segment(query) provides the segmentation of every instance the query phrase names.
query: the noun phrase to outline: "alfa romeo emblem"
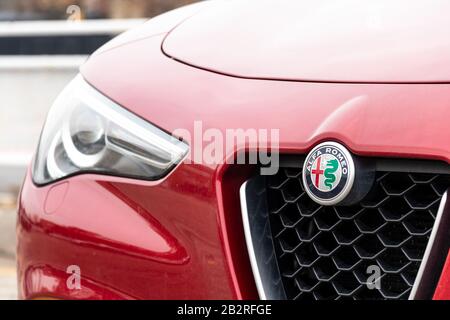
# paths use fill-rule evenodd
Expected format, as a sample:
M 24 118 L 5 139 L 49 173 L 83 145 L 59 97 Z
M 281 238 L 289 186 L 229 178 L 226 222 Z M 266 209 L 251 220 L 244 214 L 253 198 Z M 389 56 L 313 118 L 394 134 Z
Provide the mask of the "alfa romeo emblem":
M 303 169 L 303 184 L 308 195 L 316 202 L 322 205 L 335 205 L 344 200 L 351 191 L 355 178 L 355 166 L 351 154 L 345 147 L 338 143 L 332 142 L 326 142 L 318 145 L 309 153 L 305 161 Z

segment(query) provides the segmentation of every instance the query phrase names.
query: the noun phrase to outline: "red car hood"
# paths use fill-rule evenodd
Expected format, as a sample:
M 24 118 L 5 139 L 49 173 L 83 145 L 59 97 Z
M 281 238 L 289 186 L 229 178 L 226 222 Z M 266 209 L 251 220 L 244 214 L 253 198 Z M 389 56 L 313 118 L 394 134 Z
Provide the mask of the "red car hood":
M 280 129 L 280 147 L 283 152 L 307 153 L 314 145 L 323 140 L 339 140 L 357 154 L 370 156 L 439 159 L 450 163 L 450 132 L 448 124 L 450 117 L 450 84 L 358 84 L 294 82 L 245 79 L 226 76 L 194 68 L 170 59 L 161 52 L 161 43 L 166 35 L 162 34 L 129 43 L 93 56 L 82 68 L 82 73 L 86 80 L 103 93 L 118 103 L 158 126 L 172 132 L 176 129 L 185 129 L 195 137 L 194 122 L 202 121 L 203 129 L 214 128 L 224 132 L 228 129 Z M 237 149 L 246 147 L 238 144 Z
M 450 82 L 450 20 L 444 12 L 450 12 L 450 1 L 444 0 L 440 1 L 382 0 L 371 2 L 357 0 L 293 1 L 284 0 L 278 1 L 259 0 L 255 1 L 217 1 L 175 28 L 165 40 L 163 47 L 164 52 L 175 59 L 193 66 L 239 77 L 309 81 L 342 82 L 415 83 Z
M 204 129 L 216 128 L 224 132 L 228 129 L 280 129 L 280 147 L 283 152 L 306 153 L 321 140 L 339 140 L 357 154 L 370 156 L 436 159 L 450 163 L 450 83 L 429 84 L 383 83 L 334 83 L 258 80 L 226 76 L 180 63 L 177 59 L 202 67 L 242 76 L 296 79 L 385 82 L 446 81 L 450 72 L 450 36 L 444 38 L 443 33 L 450 33 L 450 21 L 440 20 L 441 13 L 431 17 L 433 9 L 421 6 L 419 2 L 398 0 L 393 2 L 403 4 L 410 11 L 380 10 L 393 5 L 383 0 L 369 5 L 381 20 L 382 29 L 370 29 L 356 12 L 364 12 L 358 1 L 352 2 L 352 8 L 348 6 L 350 0 L 339 1 L 320 1 L 321 5 L 308 0 L 308 6 L 301 8 L 302 1 L 277 1 L 278 6 L 269 6 L 267 1 L 207 1 L 171 12 L 149 22 L 125 34 L 98 51 L 81 69 L 86 80 L 107 96 L 149 121 L 170 132 L 182 128 L 194 135 L 194 122 L 201 120 Z M 353 14 L 345 15 L 338 9 L 344 2 Z M 450 9 L 450 1 L 439 1 L 439 10 Z M 319 38 L 323 34 L 335 36 L 334 41 Z M 306 32 L 293 32 L 301 26 L 305 26 Z M 423 16 L 414 20 L 420 9 Z M 167 53 L 174 55 L 176 59 L 167 58 Z M 333 23 L 328 24 L 322 19 L 331 19 Z M 163 41 L 166 55 L 160 49 Z

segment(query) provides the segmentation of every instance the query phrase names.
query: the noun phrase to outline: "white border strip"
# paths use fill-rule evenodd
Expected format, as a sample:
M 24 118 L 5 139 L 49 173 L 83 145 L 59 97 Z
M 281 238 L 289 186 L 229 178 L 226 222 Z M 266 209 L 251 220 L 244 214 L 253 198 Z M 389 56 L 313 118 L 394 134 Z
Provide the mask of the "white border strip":
M 241 210 L 243 222 L 245 236 L 247 247 L 248 252 L 250 259 L 253 275 L 255 280 L 258 293 L 261 300 L 267 300 L 266 294 L 263 285 L 258 265 L 256 258 L 256 255 L 254 250 L 253 241 L 250 229 L 250 224 L 248 212 L 246 192 L 246 188 L 248 183 L 248 181 L 241 186 L 240 190 L 240 194 Z
M 410 295 L 408 300 L 414 300 L 416 296 L 419 285 L 422 281 L 423 275 L 432 249 L 435 242 L 436 235 L 440 225 L 445 206 L 447 202 L 447 192 L 445 192 L 442 198 L 436 218 L 430 237 L 422 262 L 420 267 L 414 284 Z
M 97 20 L 68 21 L 64 20 L 44 21 L 22 21 L 0 22 L 0 37 L 14 37 L 37 36 L 57 36 L 80 35 L 117 35 L 133 27 L 140 25 L 146 21 L 146 19 L 101 19 Z

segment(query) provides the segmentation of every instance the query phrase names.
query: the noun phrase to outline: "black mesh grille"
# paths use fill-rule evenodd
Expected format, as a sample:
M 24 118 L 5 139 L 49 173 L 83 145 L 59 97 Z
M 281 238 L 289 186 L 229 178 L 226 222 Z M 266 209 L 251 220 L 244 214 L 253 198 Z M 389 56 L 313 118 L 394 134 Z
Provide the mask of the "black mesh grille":
M 301 169 L 284 168 L 276 175 L 267 178 L 266 183 L 270 222 L 277 260 L 286 293 L 288 299 L 407 299 L 415 280 L 435 219 L 442 196 L 450 185 L 450 175 L 398 173 L 394 172 L 378 172 L 373 188 L 360 204 L 349 207 L 324 207 L 313 202 L 304 191 L 301 176 Z M 369 289 L 367 283 L 374 270 L 379 270 L 381 274 L 380 288 Z

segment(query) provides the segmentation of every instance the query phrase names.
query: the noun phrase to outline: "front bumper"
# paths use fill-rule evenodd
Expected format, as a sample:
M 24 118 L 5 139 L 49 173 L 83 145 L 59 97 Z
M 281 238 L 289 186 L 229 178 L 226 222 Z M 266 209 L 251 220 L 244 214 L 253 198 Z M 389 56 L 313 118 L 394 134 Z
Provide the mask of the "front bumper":
M 40 188 L 33 185 L 30 175 L 26 178 L 21 194 L 18 227 L 18 273 L 20 298 L 49 297 L 71 299 L 233 299 L 257 297 L 251 275 L 238 284 L 232 260 L 238 265 L 242 276 L 250 275 L 250 267 L 244 250 L 239 250 L 235 257 L 231 257 L 229 245 L 235 242 L 226 240 L 226 223 L 223 219 L 223 196 L 230 200 L 227 204 L 233 204 L 233 195 L 222 194 L 220 186 L 215 184 L 215 172 L 201 166 L 181 166 L 163 181 L 152 183 L 90 175 L 77 176 L 52 186 Z M 69 266 L 78 266 L 81 272 L 81 289 L 72 291 L 67 283 L 71 275 Z M 237 241 L 243 233 L 239 232 L 240 223 L 233 226 L 233 237 Z M 225 178 L 226 183 L 234 183 L 234 179 Z

